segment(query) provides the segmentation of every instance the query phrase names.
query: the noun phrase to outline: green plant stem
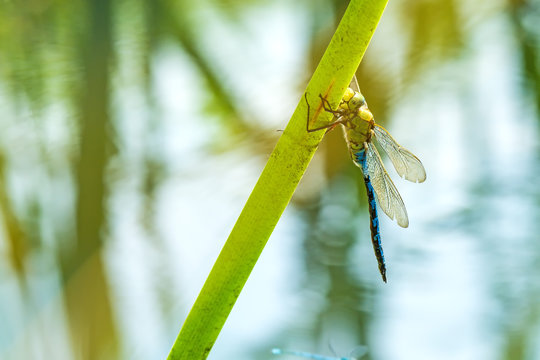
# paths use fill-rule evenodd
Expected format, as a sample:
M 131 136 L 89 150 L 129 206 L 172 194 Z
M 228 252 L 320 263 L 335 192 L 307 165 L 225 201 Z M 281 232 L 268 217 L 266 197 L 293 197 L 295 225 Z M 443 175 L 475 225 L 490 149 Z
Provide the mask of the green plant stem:
M 307 106 L 303 96 L 270 157 L 259 179 L 210 273 L 169 354 L 168 359 L 173 360 L 180 359 L 187 360 L 206 359 L 241 291 L 281 215 L 289 202 L 317 147 L 324 135 L 325 130 L 309 134 L 306 130 Z M 331 115 L 321 110 L 319 94 L 325 96 L 333 106 L 338 104 L 361 60 L 370 41 L 388 0 L 351 0 L 349 5 L 332 39 L 307 88 L 307 98 L 310 105 L 311 122 L 319 126 L 331 120 Z

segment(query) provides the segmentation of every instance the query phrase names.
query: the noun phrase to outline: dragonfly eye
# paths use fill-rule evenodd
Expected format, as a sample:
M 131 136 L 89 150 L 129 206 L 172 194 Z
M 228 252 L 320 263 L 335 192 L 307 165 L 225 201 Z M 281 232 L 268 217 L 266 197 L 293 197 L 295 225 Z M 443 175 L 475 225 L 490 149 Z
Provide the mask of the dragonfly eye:
M 342 98 L 343 103 L 344 102 L 347 102 L 351 100 L 355 94 L 354 90 L 350 89 L 352 88 L 347 88 Z
M 359 108 L 360 107 L 366 103 L 364 96 L 361 93 L 357 92 L 356 92 L 352 98 L 349 103 L 350 104 L 350 108 L 355 109 Z

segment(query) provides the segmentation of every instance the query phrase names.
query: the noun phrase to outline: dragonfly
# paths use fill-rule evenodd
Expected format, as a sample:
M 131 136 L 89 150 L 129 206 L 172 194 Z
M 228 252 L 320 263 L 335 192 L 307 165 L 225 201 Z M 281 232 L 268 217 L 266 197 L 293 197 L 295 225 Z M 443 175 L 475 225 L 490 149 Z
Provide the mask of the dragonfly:
M 355 352 L 357 357 L 329 357 L 321 355 L 311 353 L 307 352 L 291 351 L 284 350 L 277 348 L 272 349 L 272 354 L 277 355 L 291 355 L 295 356 L 302 357 L 314 360 L 357 360 L 367 353 L 366 347 L 360 347 L 360 349 Z
M 361 169 L 367 193 L 370 218 L 371 239 L 378 265 L 383 281 L 387 282 L 385 261 L 381 241 L 381 235 L 377 209 L 376 200 L 384 213 L 392 220 L 396 220 L 399 226 L 406 228 L 409 224 L 407 212 L 403 201 L 398 191 L 386 170 L 373 140 L 375 139 L 382 149 L 386 152 L 399 176 L 412 182 L 423 183 L 426 178 L 426 172 L 420 160 L 412 153 L 397 143 L 387 130 L 375 123 L 374 117 L 369 109 L 365 98 L 360 91 L 355 75 L 345 92 L 338 107 L 334 110 L 326 99 L 321 95 L 322 106 L 325 111 L 333 114 L 333 119 L 329 124 L 315 128 L 310 128 L 310 109 L 306 94 L 305 98 L 308 108 L 308 118 L 306 128 L 309 133 L 325 129 L 329 131 L 341 124 L 352 161 Z

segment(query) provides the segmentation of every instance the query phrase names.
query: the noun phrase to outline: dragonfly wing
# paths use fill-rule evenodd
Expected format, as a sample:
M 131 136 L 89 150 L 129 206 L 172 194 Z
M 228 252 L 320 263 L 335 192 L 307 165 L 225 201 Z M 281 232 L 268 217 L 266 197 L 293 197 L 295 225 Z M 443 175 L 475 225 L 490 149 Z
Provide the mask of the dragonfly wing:
M 350 83 L 349 87 L 355 91 L 360 92 L 360 90 L 356 75 L 353 75 L 353 77 Z
M 392 220 L 396 219 L 399 226 L 404 227 L 404 228 L 408 227 L 408 217 L 406 209 L 402 199 L 393 182 L 384 168 L 382 161 L 373 143 L 367 143 L 366 158 L 366 164 L 364 168 L 368 176 L 369 176 L 380 206 L 384 213 Z
M 375 137 L 382 148 L 387 153 L 399 175 L 412 182 L 423 182 L 426 178 L 426 172 L 420 160 L 412 153 L 398 144 L 392 136 L 382 127 L 376 124 L 375 124 L 374 129 Z

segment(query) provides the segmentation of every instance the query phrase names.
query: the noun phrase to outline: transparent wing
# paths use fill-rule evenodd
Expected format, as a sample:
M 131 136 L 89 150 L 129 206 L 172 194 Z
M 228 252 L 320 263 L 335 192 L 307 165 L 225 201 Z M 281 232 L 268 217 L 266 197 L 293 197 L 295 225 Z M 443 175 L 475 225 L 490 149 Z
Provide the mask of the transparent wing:
M 398 144 L 390 134 L 382 127 L 376 124 L 375 125 L 374 129 L 375 137 L 382 148 L 387 153 L 399 175 L 412 182 L 424 182 L 426 178 L 426 172 L 420 160 L 412 153 Z
M 406 209 L 402 199 L 390 177 L 384 168 L 382 161 L 373 143 L 367 143 L 366 158 L 366 163 L 365 170 L 369 176 L 380 206 L 384 213 L 392 220 L 396 219 L 399 226 L 406 228 L 409 223 Z
M 356 76 L 357 75 L 353 75 L 353 77 L 350 83 L 349 87 L 355 91 L 360 92 L 360 90 Z

